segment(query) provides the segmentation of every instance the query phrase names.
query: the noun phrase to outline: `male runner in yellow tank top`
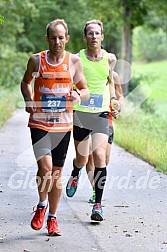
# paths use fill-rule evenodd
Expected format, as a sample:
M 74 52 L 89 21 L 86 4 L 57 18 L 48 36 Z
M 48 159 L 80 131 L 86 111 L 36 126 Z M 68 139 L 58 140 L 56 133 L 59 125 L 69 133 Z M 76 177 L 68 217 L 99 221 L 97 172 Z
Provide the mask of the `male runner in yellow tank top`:
M 109 115 L 109 134 L 107 147 L 106 154 L 106 166 L 109 164 L 111 151 L 111 146 L 113 142 L 114 134 L 114 130 L 112 120 L 113 122 L 112 118 L 118 119 L 120 111 L 123 106 L 124 99 L 123 94 L 120 78 L 117 72 L 113 71 L 113 76 L 114 84 L 115 88 L 116 98 L 120 103 L 120 110 L 115 110 L 110 107 L 111 111 Z M 95 204 L 95 199 L 96 193 L 95 195 L 94 180 L 94 161 L 92 153 L 89 156 L 88 163 L 87 161 L 86 167 L 86 171 L 90 182 L 92 186 L 92 195 L 90 199 L 89 198 L 89 203 Z
M 36 208 L 35 213 L 31 222 L 31 226 L 34 230 L 38 230 L 42 229 L 44 223 L 46 210 L 49 208 L 49 212 L 47 222 L 48 235 L 62 235 L 57 223 L 56 214 L 62 190 L 61 180 L 62 174 L 62 168 L 64 164 L 69 143 L 71 130 L 73 129 L 73 104 L 89 98 L 89 94 L 86 83 L 81 62 L 77 56 L 65 51 L 65 44 L 69 41 L 68 28 L 64 20 L 58 19 L 49 23 L 46 28 L 47 33 L 46 38 L 49 48 L 48 50 L 32 55 L 29 60 L 27 66 L 21 85 L 21 89 L 26 105 L 26 111 L 30 114 L 29 123 L 28 125 L 30 128 L 33 147 L 38 166 L 37 177 L 36 176 L 39 198 L 39 202 Z M 73 91 L 73 82 L 80 91 L 80 96 L 77 92 Z M 35 75 L 34 89 L 33 92 L 31 83 Z
M 85 76 L 87 81 L 87 85 L 90 93 L 90 98 L 86 101 L 82 102 L 78 105 L 75 106 L 74 121 L 74 135 L 76 154 L 73 164 L 73 170 L 70 178 L 67 184 L 66 189 L 67 196 L 72 197 L 76 191 L 81 170 L 83 166 L 87 163 L 89 154 L 89 136 L 91 133 L 93 156 L 95 167 L 94 178 L 96 195 L 96 199 L 92 211 L 91 220 L 100 221 L 104 220 L 102 211 L 101 202 L 107 174 L 106 165 L 106 154 L 109 132 L 109 125 L 108 121 L 109 107 L 110 102 L 112 103 L 112 107 L 119 110 L 119 105 L 115 98 L 115 92 L 113 78 L 112 74 L 116 59 L 115 55 L 107 52 L 101 48 L 101 43 L 104 37 L 103 32 L 103 24 L 98 20 L 92 20 L 87 22 L 84 28 L 84 39 L 86 43 L 86 49 L 81 50 L 79 53 L 83 66 Z

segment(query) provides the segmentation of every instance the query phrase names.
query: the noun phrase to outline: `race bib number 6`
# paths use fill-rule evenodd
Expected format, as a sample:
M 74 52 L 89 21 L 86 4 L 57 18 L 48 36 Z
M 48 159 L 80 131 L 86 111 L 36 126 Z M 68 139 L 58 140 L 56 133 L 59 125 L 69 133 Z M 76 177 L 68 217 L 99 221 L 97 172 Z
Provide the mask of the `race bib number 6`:
M 80 106 L 97 110 L 101 108 L 102 108 L 103 99 L 103 95 L 95 94 L 90 94 L 90 96 L 88 100 L 84 101 L 83 100 L 80 104 Z

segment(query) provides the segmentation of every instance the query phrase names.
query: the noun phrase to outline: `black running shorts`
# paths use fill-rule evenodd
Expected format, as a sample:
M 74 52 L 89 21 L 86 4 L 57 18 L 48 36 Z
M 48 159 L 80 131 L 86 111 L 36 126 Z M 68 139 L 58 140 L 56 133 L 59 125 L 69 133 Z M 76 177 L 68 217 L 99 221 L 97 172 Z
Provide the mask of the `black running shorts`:
M 30 128 L 31 134 L 32 143 L 35 156 L 37 160 L 37 161 L 42 157 L 46 155 L 50 155 L 52 157 L 52 161 L 54 166 L 63 167 L 65 160 L 69 144 L 71 132 L 66 132 L 58 133 L 48 132 L 40 129 L 34 128 Z
M 108 112 L 91 113 L 76 111 L 75 110 L 73 119 L 74 121 L 74 129 L 73 134 L 74 140 L 79 141 L 86 140 L 90 134 L 92 135 L 96 133 L 101 133 L 109 136 L 110 133 L 108 116 Z

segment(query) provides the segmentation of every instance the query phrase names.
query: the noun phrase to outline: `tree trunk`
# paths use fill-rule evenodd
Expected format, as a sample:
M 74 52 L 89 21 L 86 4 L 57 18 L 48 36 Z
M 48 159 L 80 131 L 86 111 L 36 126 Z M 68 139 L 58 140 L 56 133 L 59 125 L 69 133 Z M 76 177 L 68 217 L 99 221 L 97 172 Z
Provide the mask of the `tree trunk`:
M 131 71 L 132 53 L 132 34 L 133 26 L 131 22 L 132 14 L 132 3 L 128 2 L 126 1 L 128 0 L 120 0 L 120 2 L 122 6 L 123 24 L 122 32 L 121 47 L 121 60 L 122 58 L 121 65 L 121 73 L 122 77 L 121 79 L 123 86 L 122 85 L 124 95 L 126 96 L 128 93 L 129 81 L 131 77 Z
M 123 76 L 123 82 L 122 80 L 123 87 L 122 85 L 124 95 L 126 96 L 128 93 L 129 79 L 130 81 L 131 75 L 131 71 L 132 53 L 132 29 L 131 25 L 128 24 L 128 22 L 125 22 L 123 27 L 122 36 L 122 46 L 121 50 L 122 54 L 121 59 L 123 59 L 121 67 L 121 72 Z

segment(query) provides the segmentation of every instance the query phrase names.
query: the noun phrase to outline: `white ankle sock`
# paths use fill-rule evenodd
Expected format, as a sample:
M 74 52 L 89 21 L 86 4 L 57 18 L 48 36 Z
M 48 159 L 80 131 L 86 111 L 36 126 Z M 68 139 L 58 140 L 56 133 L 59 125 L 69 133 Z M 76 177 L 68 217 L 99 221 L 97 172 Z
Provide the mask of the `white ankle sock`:
M 39 204 L 37 204 L 41 207 L 46 207 L 47 205 L 47 201 L 48 203 L 47 199 L 44 201 L 39 201 Z
M 55 214 L 53 214 L 49 212 L 48 215 L 48 217 L 55 217 L 56 218 L 57 217 L 55 212 Z

